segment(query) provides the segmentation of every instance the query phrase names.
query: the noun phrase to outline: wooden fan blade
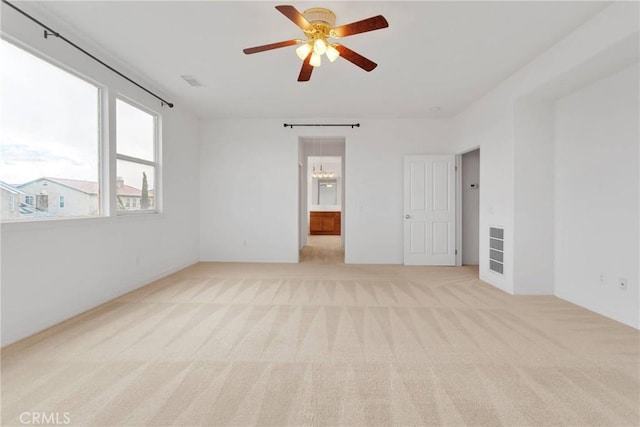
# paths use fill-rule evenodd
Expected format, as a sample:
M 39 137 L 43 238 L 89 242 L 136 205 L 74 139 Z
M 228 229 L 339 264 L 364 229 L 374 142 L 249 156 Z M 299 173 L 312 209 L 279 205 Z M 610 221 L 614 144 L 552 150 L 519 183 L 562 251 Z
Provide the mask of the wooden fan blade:
M 314 52 L 310 52 L 305 59 L 302 66 L 298 79 L 299 82 L 309 81 L 314 67 L 310 64 L 310 59 L 313 53 Z
M 285 47 L 294 45 L 298 44 L 298 40 L 287 40 L 289 41 L 284 41 L 265 45 L 259 46 L 243 49 L 244 54 L 252 54 L 270 50 Z
M 377 64 L 363 56 L 348 48 L 340 44 L 336 44 L 335 47 L 339 52 L 341 57 L 349 61 L 368 72 L 369 72 L 376 68 Z
M 307 20 L 294 6 L 288 5 L 280 5 L 275 8 L 279 11 L 293 22 L 299 27 L 304 30 L 311 31 L 315 29 Z
M 352 35 L 376 30 L 388 27 L 388 23 L 382 15 L 380 15 L 373 17 L 369 18 L 359 21 L 344 25 L 339 27 L 333 28 L 332 32 L 338 37 L 344 37 Z

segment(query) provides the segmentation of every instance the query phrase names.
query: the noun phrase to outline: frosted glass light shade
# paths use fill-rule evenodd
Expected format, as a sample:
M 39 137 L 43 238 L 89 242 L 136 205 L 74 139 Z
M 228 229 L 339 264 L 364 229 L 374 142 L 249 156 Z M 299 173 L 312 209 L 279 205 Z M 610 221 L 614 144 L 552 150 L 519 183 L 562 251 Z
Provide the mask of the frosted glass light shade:
M 340 54 L 338 50 L 332 45 L 328 45 L 326 49 L 326 55 L 330 62 L 334 62 L 339 56 Z
M 322 55 L 326 52 L 327 48 L 327 45 L 325 41 L 321 39 L 317 39 L 314 43 L 313 48 L 314 53 L 318 55 Z
M 301 60 L 305 60 L 309 53 L 311 52 L 312 48 L 309 43 L 305 43 L 296 49 L 296 53 L 297 55 Z
M 321 56 L 315 53 L 313 53 L 310 60 L 310 65 L 317 67 L 321 66 Z

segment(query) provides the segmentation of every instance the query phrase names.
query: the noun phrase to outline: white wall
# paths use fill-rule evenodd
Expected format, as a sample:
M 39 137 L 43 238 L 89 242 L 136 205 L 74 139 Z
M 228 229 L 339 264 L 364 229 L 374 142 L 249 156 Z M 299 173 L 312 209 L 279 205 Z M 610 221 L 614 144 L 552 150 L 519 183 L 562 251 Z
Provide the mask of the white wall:
M 463 112 L 454 118 L 455 140 L 455 152 L 460 153 L 479 146 L 481 150 L 480 180 L 482 184 L 480 188 L 480 278 L 510 293 L 514 293 L 514 244 L 515 188 L 514 111 L 517 100 L 587 62 L 594 57 L 627 41 L 638 39 L 638 4 L 634 2 L 615 2 L 506 80 Z M 493 225 L 505 226 L 505 274 L 501 276 L 488 270 L 488 248 L 483 242 L 488 242 L 488 228 Z
M 526 97 L 515 102 L 514 117 L 514 174 L 513 289 L 515 294 L 529 294 L 552 295 L 554 287 L 554 166 L 554 105 L 552 101 L 530 99 Z
M 556 106 L 556 147 L 555 151 L 556 199 L 555 219 L 556 229 L 555 248 L 556 252 L 555 295 L 635 327 L 640 327 L 638 274 L 640 261 L 639 202 L 639 149 L 640 133 L 638 121 L 640 116 L 639 104 L 640 76 L 637 64 L 601 80 L 557 101 Z M 627 278 L 627 290 L 619 290 L 618 278 Z
M 476 149 L 461 156 L 461 194 L 462 207 L 461 211 L 462 221 L 462 265 L 479 265 L 479 259 L 479 187 L 480 169 L 479 171 L 480 159 L 480 150 Z M 471 188 L 472 183 L 476 185 L 476 188 Z
M 198 257 L 198 146 L 199 140 L 197 119 L 178 105 L 173 109 L 161 108 L 156 100 L 64 44 L 54 39 L 44 40 L 41 28 L 3 6 L 2 32 L 30 45 L 44 54 L 121 93 L 162 113 L 163 177 L 164 212 L 160 215 L 44 221 L 1 225 L 2 346 L 13 342 L 76 315 L 197 261 Z M 70 35 L 62 24 L 56 22 L 54 27 L 64 34 Z M 109 59 L 103 52 L 100 57 Z
M 201 201 L 200 234 L 200 257 L 202 261 L 289 262 L 298 262 L 297 240 L 298 186 L 298 140 L 294 130 L 282 128 L 282 121 L 270 120 L 215 120 L 203 122 L 202 132 L 203 138 L 200 156 L 200 197 Z
M 283 128 L 284 119 L 216 119 L 203 122 L 203 142 L 201 154 L 201 260 L 209 261 L 298 262 L 298 194 L 297 187 L 298 137 L 346 137 L 345 170 L 345 262 L 350 263 L 384 263 L 399 264 L 403 263 L 402 210 L 402 156 L 406 154 L 431 153 L 452 153 L 450 130 L 447 120 L 409 120 L 359 119 L 361 128 Z M 352 120 L 312 119 L 299 122 L 352 122 Z

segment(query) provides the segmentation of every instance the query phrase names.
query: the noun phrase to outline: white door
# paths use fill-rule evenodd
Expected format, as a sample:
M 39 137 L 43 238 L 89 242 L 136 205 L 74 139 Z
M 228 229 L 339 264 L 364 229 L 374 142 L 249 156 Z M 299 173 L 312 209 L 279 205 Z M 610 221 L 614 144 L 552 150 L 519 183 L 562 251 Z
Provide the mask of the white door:
M 455 155 L 413 155 L 404 157 L 404 265 L 432 265 L 451 266 L 455 264 Z

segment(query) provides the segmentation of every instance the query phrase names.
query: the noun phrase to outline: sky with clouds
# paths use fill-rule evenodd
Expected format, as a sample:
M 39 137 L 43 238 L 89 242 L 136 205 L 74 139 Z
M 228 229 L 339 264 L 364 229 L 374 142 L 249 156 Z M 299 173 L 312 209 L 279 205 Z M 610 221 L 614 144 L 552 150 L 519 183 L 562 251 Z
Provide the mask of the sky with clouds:
M 99 88 L 3 40 L 0 40 L 0 58 L 3 65 L 0 69 L 0 180 L 10 184 L 21 184 L 44 176 L 79 180 L 98 181 L 99 161 Z M 153 161 L 153 134 L 155 126 L 154 117 L 119 100 L 117 112 L 117 134 L 119 153 Z M 127 184 L 140 188 L 142 171 L 146 171 L 149 179 L 149 187 L 153 189 L 153 168 L 119 161 L 117 174 L 122 176 Z

